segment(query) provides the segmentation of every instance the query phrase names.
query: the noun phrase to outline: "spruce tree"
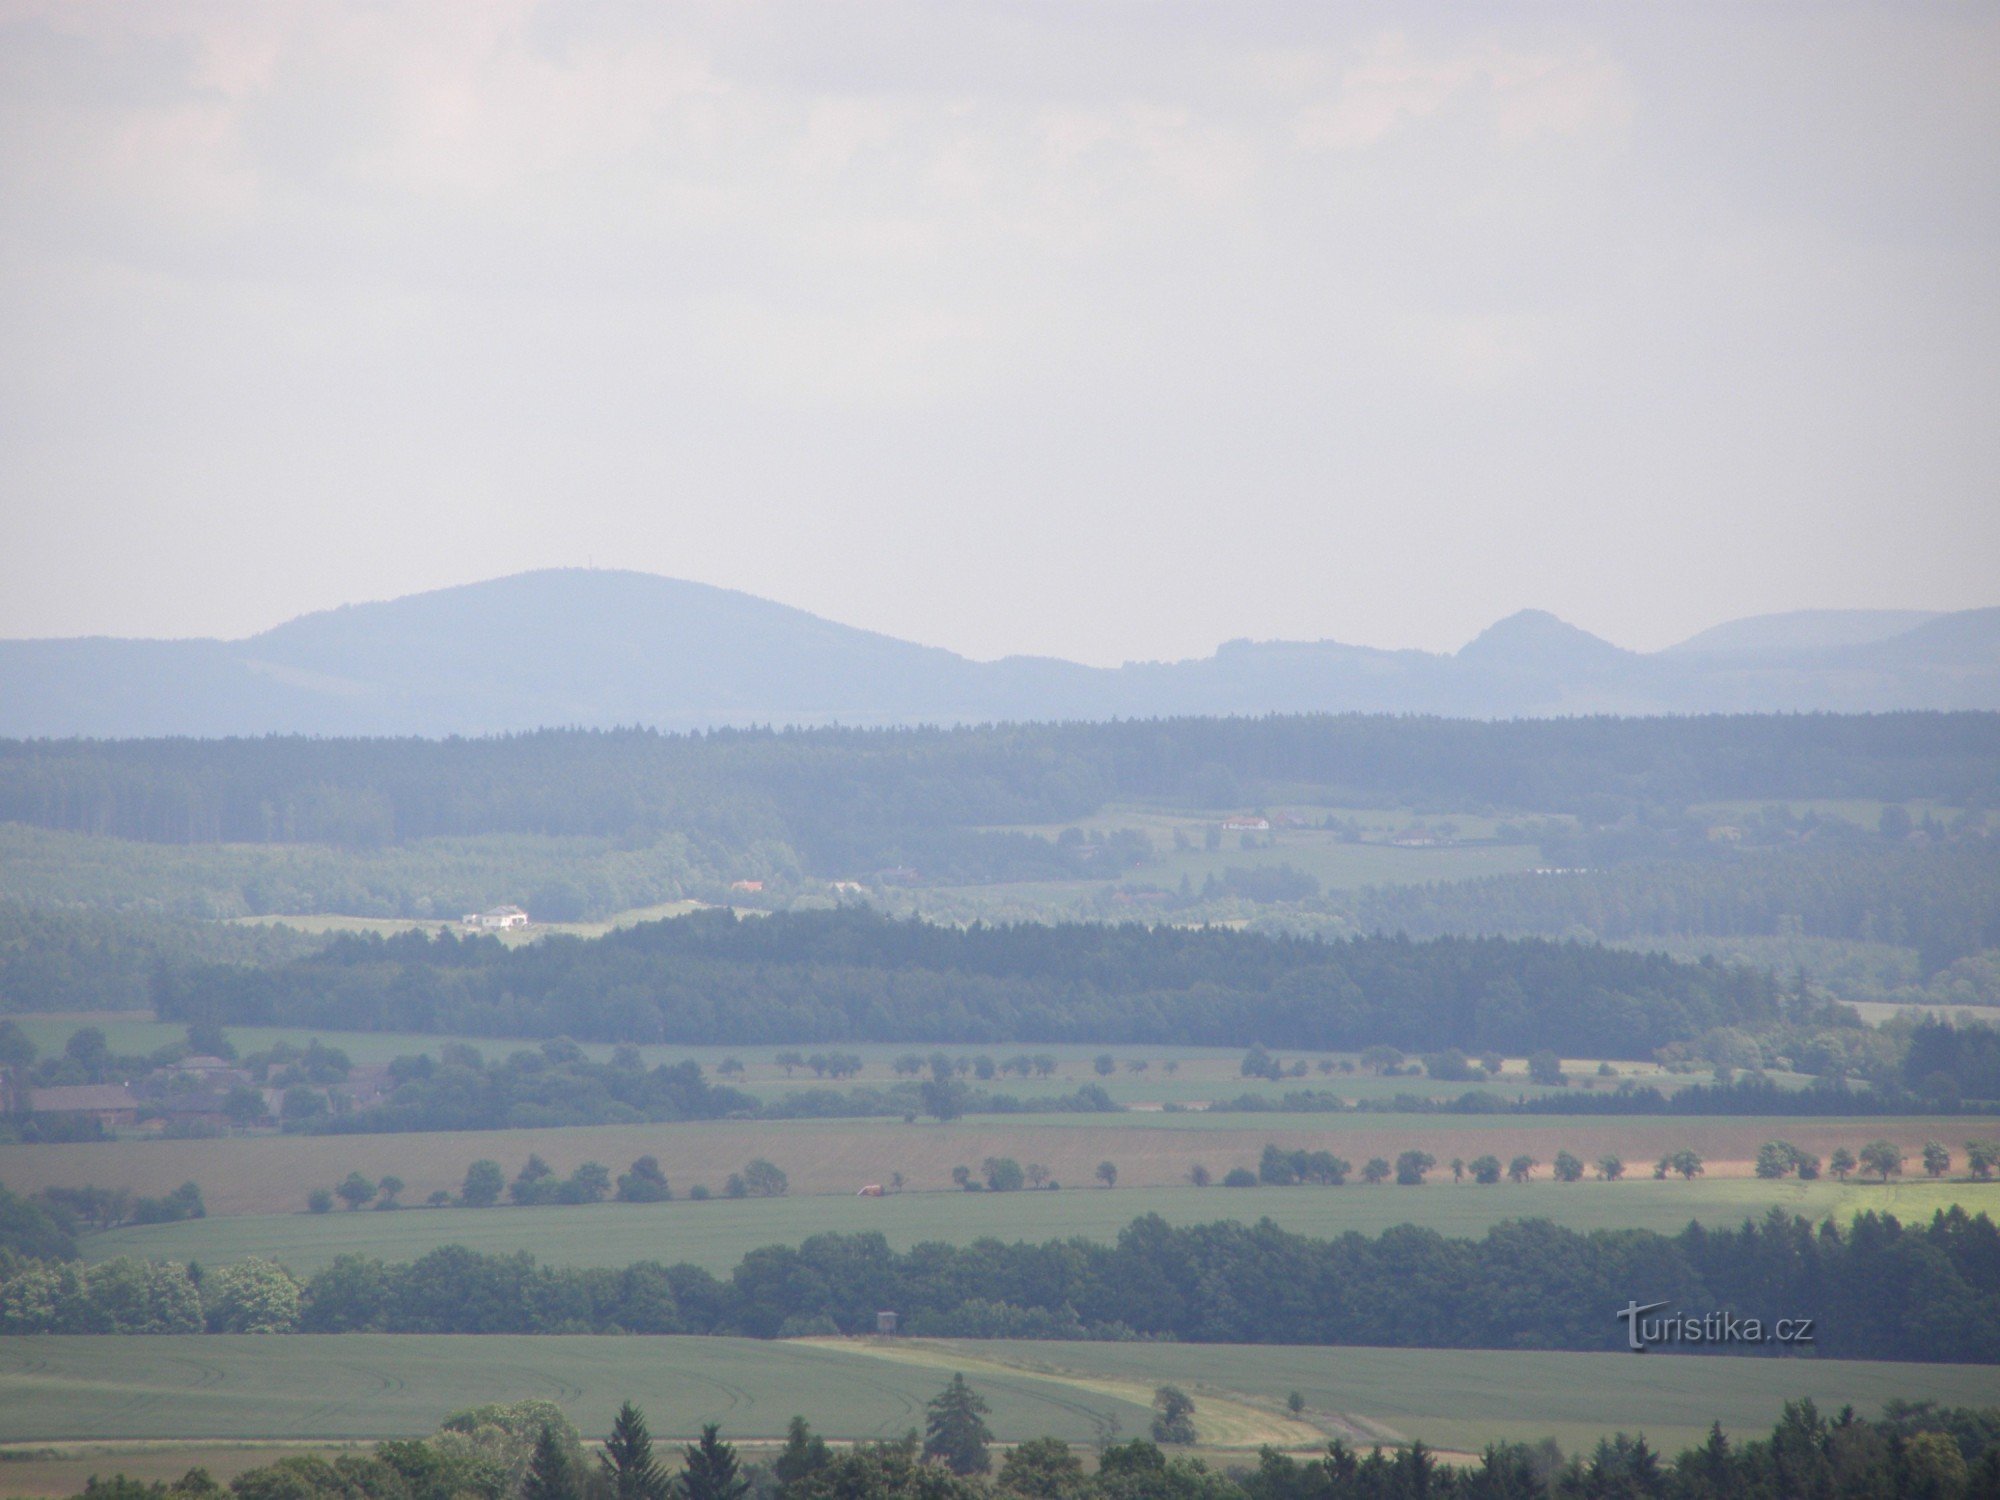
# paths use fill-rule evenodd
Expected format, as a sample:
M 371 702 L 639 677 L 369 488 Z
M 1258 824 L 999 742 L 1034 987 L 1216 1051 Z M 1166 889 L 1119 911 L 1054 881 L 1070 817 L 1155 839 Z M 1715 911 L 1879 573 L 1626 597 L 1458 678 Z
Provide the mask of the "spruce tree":
M 523 1482 L 522 1500 L 582 1500 L 581 1486 L 555 1427 L 551 1424 L 542 1426 L 528 1470 Z
M 940 1462 L 957 1474 L 965 1475 L 988 1472 L 990 1465 L 987 1447 L 993 1436 L 981 1419 L 991 1409 L 969 1386 L 961 1373 L 955 1373 L 947 1387 L 928 1403 L 924 1459 Z
M 794 1415 L 789 1426 L 786 1445 L 773 1463 L 773 1471 L 780 1483 L 786 1485 L 794 1484 L 823 1467 L 831 1460 L 831 1454 L 824 1439 L 812 1432 L 803 1417 Z
M 719 1440 L 719 1424 L 707 1424 L 702 1427 L 699 1442 L 683 1447 L 684 1469 L 677 1482 L 682 1500 L 739 1500 L 750 1490 L 748 1481 L 740 1477 L 738 1460 L 733 1446 Z
M 600 1461 L 601 1468 L 614 1500 L 667 1500 L 671 1483 L 653 1456 L 650 1436 L 643 1414 L 628 1400 L 620 1406 Z

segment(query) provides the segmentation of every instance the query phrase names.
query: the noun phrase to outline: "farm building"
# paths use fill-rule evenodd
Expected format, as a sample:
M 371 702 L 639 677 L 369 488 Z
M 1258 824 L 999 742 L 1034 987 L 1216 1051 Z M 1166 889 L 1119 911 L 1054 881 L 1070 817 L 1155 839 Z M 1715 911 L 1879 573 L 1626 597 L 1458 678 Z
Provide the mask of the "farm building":
M 530 919 L 524 909 L 514 905 L 502 905 L 477 913 L 467 913 L 462 919 L 462 926 L 483 930 L 500 930 L 527 927 Z
M 106 1128 L 128 1127 L 136 1124 L 139 1102 L 126 1084 L 103 1084 L 99 1085 L 69 1085 L 32 1088 L 29 1093 L 29 1108 L 33 1114 L 93 1117 Z

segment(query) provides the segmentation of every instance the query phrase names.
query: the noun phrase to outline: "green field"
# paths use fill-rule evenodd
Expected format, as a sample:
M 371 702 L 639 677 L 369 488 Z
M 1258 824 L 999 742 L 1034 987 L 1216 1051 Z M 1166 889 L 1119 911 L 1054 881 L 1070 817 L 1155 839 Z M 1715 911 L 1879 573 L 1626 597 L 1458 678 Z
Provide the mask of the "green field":
M 300 1335 L 295 1336 L 51 1337 L 0 1342 L 0 1442 L 133 1438 L 357 1438 L 423 1434 L 455 1409 L 538 1396 L 559 1402 L 587 1432 L 602 1430 L 619 1401 L 630 1397 L 647 1410 L 657 1435 L 691 1435 L 703 1421 L 717 1421 L 736 1437 L 779 1436 L 794 1413 L 806 1413 L 827 1431 L 848 1437 L 895 1436 L 922 1422 L 922 1403 L 944 1382 L 930 1371 L 807 1344 L 718 1338 Z M 982 1381 L 996 1429 L 1018 1437 L 1050 1432 L 1079 1442 L 1092 1439 L 1098 1414 L 1115 1417 L 1129 1433 L 1145 1430 L 1146 1408 L 1107 1397 L 1088 1402 L 1048 1382 L 1015 1376 Z
M 1936 1399 L 1943 1404 L 1991 1405 L 2000 1389 L 2000 1372 L 1985 1366 L 1711 1356 L 1657 1356 L 1529 1351 L 1465 1351 L 1222 1345 L 1049 1344 L 1012 1341 L 967 1342 L 952 1348 L 1007 1363 L 1048 1361 L 1080 1376 L 1154 1384 L 1169 1379 L 1196 1395 L 1215 1390 L 1276 1410 L 1294 1388 L 1306 1398 L 1306 1415 L 1330 1427 L 1343 1416 L 1362 1429 L 1373 1423 L 1448 1450 L 1475 1451 L 1488 1442 L 1554 1436 L 1569 1451 L 1588 1447 L 1609 1431 L 1642 1432 L 1670 1453 L 1699 1442 L 1713 1419 L 1743 1436 L 1776 1420 L 1784 1401 L 1810 1395 L 1828 1413 L 1848 1404 L 1869 1415 L 1891 1398 Z
M 742 1064 L 743 1072 L 723 1080 L 770 1099 L 791 1090 L 887 1086 L 908 1077 L 893 1070 L 897 1060 L 942 1051 L 951 1058 L 1004 1060 L 1026 1054 L 1054 1057 L 1058 1070 L 1049 1078 L 1002 1075 L 985 1081 L 968 1072 L 966 1080 L 976 1088 L 1026 1099 L 1070 1094 L 1085 1082 L 1102 1087 L 1117 1102 L 1131 1106 L 1204 1103 L 1249 1094 L 1274 1098 L 1301 1089 L 1326 1090 L 1350 1100 L 1392 1098 L 1399 1094 L 1453 1099 L 1475 1085 L 1416 1076 L 1385 1077 L 1365 1072 L 1322 1074 L 1315 1065 L 1323 1060 L 1354 1060 L 1352 1053 L 1282 1054 L 1286 1063 L 1311 1063 L 1305 1075 L 1276 1081 L 1242 1076 L 1243 1049 L 1045 1043 L 932 1046 L 928 1044 L 830 1043 L 787 1047 L 644 1045 L 639 1050 L 647 1066 L 693 1059 L 712 1075 L 728 1059 Z M 356 1065 L 384 1064 L 398 1056 L 437 1052 L 449 1041 L 475 1046 L 490 1060 L 539 1044 L 531 1039 L 245 1026 L 228 1028 L 226 1034 L 241 1056 L 265 1051 L 280 1043 L 302 1046 L 315 1039 L 344 1051 Z M 144 1054 L 184 1041 L 184 1027 L 154 1020 L 144 1012 L 23 1014 L 14 1018 L 43 1056 L 59 1053 L 71 1035 L 84 1025 L 101 1029 L 115 1054 Z M 1706 1075 L 1671 1074 L 1650 1063 L 1614 1061 L 1615 1080 L 1596 1077 L 1597 1059 L 1575 1059 L 1566 1063 L 1579 1088 L 1610 1088 L 1620 1079 L 1669 1090 Z M 786 1051 L 848 1054 L 862 1059 L 862 1072 L 848 1080 L 817 1076 L 809 1067 L 779 1065 L 775 1056 Z M 1551 1092 L 1528 1081 L 1525 1058 L 1507 1059 L 1501 1075 L 1486 1085 L 1513 1096 Z M 600 1062 L 612 1055 L 610 1043 L 584 1043 L 585 1053 Z M 1113 1058 L 1113 1071 L 1101 1075 L 1094 1064 L 1101 1055 Z M 349 925 L 362 919 L 327 919 Z
M 834 1437 L 894 1436 L 921 1422 L 921 1404 L 959 1368 L 992 1405 L 991 1427 L 1004 1440 L 1051 1434 L 1076 1442 L 1146 1431 L 1151 1388 L 1169 1380 L 1193 1392 L 1204 1446 L 1313 1445 L 1330 1433 L 1383 1440 L 1418 1439 L 1461 1452 L 1495 1439 L 1553 1436 L 1574 1448 L 1609 1430 L 1641 1431 L 1670 1450 L 1697 1440 L 1712 1417 L 1742 1432 L 1770 1424 L 1783 1400 L 1809 1394 L 1826 1406 L 1874 1410 L 1892 1396 L 1966 1404 L 1992 1401 L 1995 1373 L 1987 1367 L 1742 1358 L 1229 1346 L 982 1342 L 794 1341 L 642 1337 L 294 1336 L 48 1337 L 0 1343 L 0 1442 L 163 1438 L 332 1439 L 424 1434 L 454 1409 L 539 1396 L 559 1402 L 587 1433 L 602 1432 L 619 1400 L 632 1399 L 647 1411 L 657 1437 L 685 1436 L 712 1420 L 733 1438 L 777 1437 L 797 1412 Z M 1281 1402 L 1295 1388 L 1307 1398 L 1305 1421 L 1288 1420 Z
M 1318 1188 L 1074 1190 L 1006 1194 L 926 1192 L 867 1199 L 841 1196 L 597 1206 L 299 1213 L 210 1218 L 168 1225 L 133 1226 L 85 1237 L 81 1249 L 91 1261 L 123 1256 L 220 1264 L 256 1255 L 275 1258 L 305 1275 L 347 1252 L 405 1261 L 448 1243 L 493 1253 L 524 1250 L 549 1263 L 620 1266 L 643 1260 L 688 1261 L 725 1274 L 749 1250 L 768 1244 L 797 1244 L 814 1234 L 879 1232 L 899 1251 L 929 1240 L 963 1244 L 984 1237 L 1037 1241 L 1078 1237 L 1109 1243 L 1136 1216 L 1155 1213 L 1176 1224 L 1267 1218 L 1290 1231 L 1324 1237 L 1414 1223 L 1454 1236 L 1477 1236 L 1501 1220 L 1541 1217 L 1581 1230 L 1631 1227 L 1676 1233 L 1693 1218 L 1711 1226 L 1734 1224 L 1776 1206 L 1818 1220 L 1873 1209 L 1920 1221 L 1955 1202 L 2000 1217 L 2000 1184 L 1909 1182 L 1889 1186 L 1724 1179 L 1658 1183 L 1648 1179 L 1613 1184 L 1532 1182 L 1524 1185 Z

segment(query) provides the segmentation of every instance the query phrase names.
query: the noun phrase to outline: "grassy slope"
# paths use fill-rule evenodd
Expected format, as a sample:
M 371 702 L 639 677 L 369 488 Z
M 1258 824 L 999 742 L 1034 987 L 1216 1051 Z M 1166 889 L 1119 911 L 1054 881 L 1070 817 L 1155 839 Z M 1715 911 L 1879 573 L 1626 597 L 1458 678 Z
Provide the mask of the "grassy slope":
M 83 1253 L 93 1261 L 124 1255 L 218 1264 L 256 1255 L 276 1258 L 305 1274 L 350 1251 L 405 1261 L 446 1243 L 497 1253 L 526 1250 L 545 1262 L 621 1266 L 640 1260 L 689 1261 L 724 1274 L 750 1249 L 826 1233 L 880 1232 L 899 1251 L 928 1240 L 964 1244 L 985 1236 L 1036 1241 L 1077 1236 L 1107 1242 L 1140 1214 L 1156 1213 L 1177 1224 L 1268 1218 L 1290 1230 L 1324 1237 L 1412 1222 L 1452 1235 L 1477 1235 L 1504 1218 L 1545 1217 L 1578 1229 L 1637 1227 L 1675 1233 L 1691 1219 L 1724 1226 L 1776 1206 L 1817 1219 L 1874 1208 L 1916 1221 L 1955 1201 L 2000 1216 L 2000 1186 L 1959 1183 L 1838 1184 L 1764 1183 L 1751 1179 L 1656 1183 L 1649 1179 L 1615 1184 L 1541 1182 L 1485 1188 L 1438 1183 L 1416 1191 L 1396 1188 L 1196 1190 L 1186 1187 L 1000 1195 L 932 1192 L 868 1199 L 840 1196 L 560 1208 L 461 1209 L 223 1217 L 170 1225 L 134 1226 L 85 1238 Z
M 133 1437 L 378 1437 L 426 1433 L 450 1412 L 480 1403 L 542 1397 L 560 1402 L 587 1431 L 602 1431 L 620 1399 L 634 1399 L 649 1413 L 656 1436 L 690 1435 L 702 1421 L 720 1421 L 733 1436 L 778 1436 L 793 1413 L 807 1413 L 827 1431 L 845 1436 L 894 1436 L 922 1422 L 922 1403 L 944 1382 L 930 1369 L 904 1369 L 856 1354 L 799 1344 L 722 1339 L 342 1335 L 334 1337 L 56 1337 L 0 1343 L 0 1441 Z M 1022 1378 L 982 1382 L 996 1429 L 1018 1437 L 1048 1432 L 1082 1442 L 1093 1437 L 1095 1412 L 1115 1416 L 1127 1432 L 1144 1429 L 1144 1411 L 1113 1399 L 1084 1403 L 1046 1382 Z
M 1207 1404 L 1205 1443 L 1311 1440 L 1310 1429 L 1401 1435 L 1464 1451 L 1494 1439 L 1553 1435 L 1575 1447 L 1610 1429 L 1641 1430 L 1670 1449 L 1695 1441 L 1713 1416 L 1741 1432 L 1770 1423 L 1782 1400 L 1809 1393 L 1825 1407 L 1872 1410 L 1893 1395 L 1963 1404 L 1992 1400 L 1992 1370 L 1981 1367 L 1737 1358 L 1478 1352 L 970 1342 L 882 1346 L 711 1339 L 343 1336 L 331 1337 L 47 1338 L 0 1343 L 0 1439 L 372 1437 L 428 1432 L 447 1412 L 481 1402 L 541 1396 L 559 1401 L 587 1432 L 602 1431 L 619 1400 L 637 1400 L 661 1437 L 688 1435 L 700 1421 L 719 1421 L 733 1438 L 776 1437 L 794 1412 L 836 1437 L 895 1435 L 920 1422 L 922 1403 L 959 1367 L 994 1407 L 989 1423 L 1003 1440 L 1048 1433 L 1085 1443 L 1114 1423 L 1124 1437 L 1146 1431 L 1145 1393 L 1163 1380 L 1182 1385 Z M 1280 1404 L 1292 1388 L 1305 1394 L 1309 1426 L 1286 1421 Z

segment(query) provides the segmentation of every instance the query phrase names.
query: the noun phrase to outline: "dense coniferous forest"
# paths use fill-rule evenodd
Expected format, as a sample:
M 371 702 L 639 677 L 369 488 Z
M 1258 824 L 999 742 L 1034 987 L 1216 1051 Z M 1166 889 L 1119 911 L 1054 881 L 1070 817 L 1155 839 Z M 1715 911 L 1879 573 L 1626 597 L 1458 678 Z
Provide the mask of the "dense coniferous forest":
M 949 928 L 851 908 L 740 919 L 723 910 L 637 926 L 590 941 L 556 938 L 514 949 L 490 938 L 341 936 L 307 958 L 273 968 L 205 967 L 162 972 L 155 997 L 162 1018 L 209 1022 L 433 1031 L 637 1042 L 1086 1041 L 1336 1049 L 1380 1043 L 1416 1050 L 1450 1047 L 1637 1057 L 1720 1026 L 1763 1026 L 1778 1017 L 1778 986 L 1756 972 L 1546 940 L 1368 938 L 1328 943 L 1205 929 L 1079 924 Z
M 1111 1246 L 1088 1242 L 927 1244 L 899 1254 L 878 1234 L 826 1235 L 749 1252 L 725 1280 L 693 1266 L 644 1263 L 622 1269 L 545 1267 L 526 1254 L 489 1255 L 449 1245 L 404 1265 L 346 1254 L 305 1281 L 292 1326 L 303 1332 L 508 1333 L 607 1331 L 793 1336 L 873 1331 L 879 1309 L 896 1308 L 908 1333 L 943 1337 L 1168 1338 L 1198 1342 L 1594 1350 L 1625 1348 L 1626 1329 L 1614 1314 L 1629 1301 L 1664 1302 L 1689 1319 L 1720 1311 L 1764 1324 L 1812 1318 L 1811 1351 L 1823 1357 L 2000 1363 L 2000 1234 L 1989 1219 L 1954 1209 L 1919 1227 L 1864 1213 L 1845 1229 L 1772 1212 L 1738 1227 L 1576 1232 L 1539 1219 L 1500 1224 L 1479 1239 L 1456 1239 L 1412 1226 L 1318 1240 L 1263 1222 L 1172 1227 L 1155 1215 L 1134 1220 Z M 201 1332 L 208 1324 L 183 1268 L 112 1261 L 93 1268 L 22 1260 L 0 1282 L 0 1331 Z M 1769 1338 L 1761 1344 L 1704 1346 L 1704 1352 L 1784 1353 Z
M 364 846 L 416 838 L 498 832 L 632 836 L 675 830 L 740 846 L 761 838 L 788 839 L 826 874 L 893 857 L 927 831 L 1073 819 L 1121 796 L 1219 808 L 1305 786 L 1353 803 L 1585 812 L 1595 800 L 1671 805 L 1704 800 L 1803 798 L 1942 799 L 1959 806 L 2000 804 L 2000 715 L 1909 713 L 1488 722 L 1362 715 L 1310 715 L 924 730 L 727 731 L 680 736 L 644 731 L 549 731 L 473 740 L 348 740 L 287 737 L 230 740 L 0 742 L 0 820 L 156 842 L 305 841 Z

